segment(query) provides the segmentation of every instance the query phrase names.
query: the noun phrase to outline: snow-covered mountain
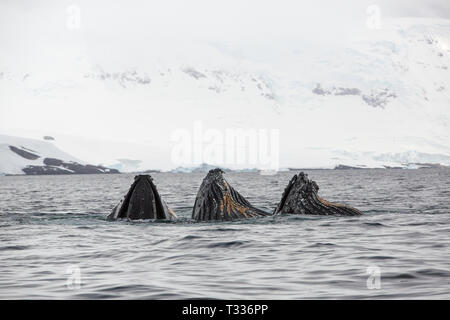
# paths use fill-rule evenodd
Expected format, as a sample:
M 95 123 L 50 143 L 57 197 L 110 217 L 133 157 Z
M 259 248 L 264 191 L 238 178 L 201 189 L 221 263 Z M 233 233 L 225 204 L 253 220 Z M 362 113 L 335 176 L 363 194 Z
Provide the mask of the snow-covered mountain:
M 7 56 L 0 60 L 0 127 L 5 133 L 17 128 L 18 124 L 37 132 L 44 126 L 48 132 L 63 132 L 72 136 L 93 137 L 126 143 L 141 143 L 147 147 L 138 156 L 112 144 L 106 153 L 83 152 L 72 153 L 90 162 L 114 164 L 120 159 L 134 159 L 133 171 L 154 168 L 168 170 L 181 165 L 171 162 L 172 133 L 180 128 L 191 131 L 194 121 L 202 121 L 203 126 L 223 132 L 228 128 L 280 129 L 280 167 L 333 167 L 340 164 L 353 166 L 360 165 L 375 167 L 403 165 L 409 163 L 439 163 L 450 165 L 450 19 L 397 18 L 384 20 L 381 30 L 358 29 L 346 42 L 329 44 L 318 41 L 289 41 L 266 44 L 219 43 L 210 41 L 191 43 L 156 43 L 130 60 L 114 58 L 106 53 L 102 55 L 90 51 L 89 38 L 79 45 L 77 51 L 59 55 L 48 61 L 41 57 L 42 63 L 28 67 Z M 201 159 L 195 165 L 205 161 Z
M 30 175 L 41 174 L 81 174 L 104 173 L 117 173 L 117 170 L 112 169 L 101 166 L 90 165 L 62 151 L 50 142 L 4 135 L 0 135 L 0 175 L 11 174 L 26 174 Z

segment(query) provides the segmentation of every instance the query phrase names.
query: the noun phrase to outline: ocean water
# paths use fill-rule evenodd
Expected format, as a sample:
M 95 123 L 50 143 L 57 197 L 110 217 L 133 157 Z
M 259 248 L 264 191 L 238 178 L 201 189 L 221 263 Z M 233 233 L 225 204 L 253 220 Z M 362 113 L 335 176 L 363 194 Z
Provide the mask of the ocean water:
M 196 223 L 190 219 L 195 196 L 205 174 L 181 174 L 159 173 L 152 175 L 162 196 L 179 217 L 177 221 L 108 222 L 105 217 L 128 189 L 133 180 L 133 175 L 13 176 L 0 176 L 0 299 L 91 299 L 182 299 L 186 298 L 239 299 L 435 299 L 450 299 L 450 170 L 423 169 L 419 170 L 316 170 L 305 171 L 318 183 L 323 198 L 354 206 L 366 213 L 360 217 L 302 216 L 279 216 L 229 222 Z M 225 178 L 255 206 L 272 212 L 293 172 L 285 172 L 270 176 L 263 176 L 256 173 L 227 173 Z

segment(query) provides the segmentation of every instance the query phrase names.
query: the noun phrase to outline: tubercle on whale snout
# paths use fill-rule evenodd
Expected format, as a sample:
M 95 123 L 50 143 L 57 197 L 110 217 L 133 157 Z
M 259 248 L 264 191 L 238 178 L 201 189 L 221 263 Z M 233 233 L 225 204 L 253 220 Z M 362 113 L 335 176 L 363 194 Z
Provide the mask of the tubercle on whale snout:
M 224 172 L 217 168 L 208 172 L 198 190 L 192 213 L 192 219 L 199 221 L 225 221 L 271 215 L 266 212 L 255 207 L 230 185 L 223 176 Z M 290 180 L 283 193 L 280 201 L 274 211 L 272 215 L 287 214 L 333 215 L 342 215 L 353 216 L 363 214 L 359 210 L 342 204 L 329 202 L 321 198 L 318 194 L 319 187 L 315 181 L 309 179 L 305 173 L 301 172 Z M 150 175 L 137 175 L 127 194 L 114 208 L 107 219 L 112 220 L 126 218 L 130 220 L 143 219 L 172 219 L 177 217 L 160 196 Z

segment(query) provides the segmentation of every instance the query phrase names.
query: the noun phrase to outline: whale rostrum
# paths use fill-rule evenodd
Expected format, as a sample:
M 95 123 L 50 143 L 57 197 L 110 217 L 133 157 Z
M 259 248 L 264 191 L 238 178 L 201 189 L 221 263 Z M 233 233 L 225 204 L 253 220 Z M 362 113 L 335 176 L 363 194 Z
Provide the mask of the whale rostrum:
M 134 181 L 125 197 L 114 207 L 112 211 L 107 217 L 108 220 L 114 220 L 124 218 L 131 220 L 148 219 L 169 219 L 176 218 L 175 214 L 166 204 L 159 194 L 151 176 L 149 175 L 136 175 Z
M 274 214 L 298 214 L 321 215 L 345 215 L 349 216 L 360 215 L 363 213 L 354 208 L 341 204 L 329 202 L 321 198 L 318 194 L 319 188 L 315 181 L 310 180 L 307 175 L 301 172 L 297 175 L 294 175 L 285 189 L 281 199 L 274 212 Z
M 223 176 L 224 172 L 217 168 L 208 172 L 197 193 L 192 213 L 192 219 L 199 221 L 225 221 L 271 215 L 266 212 L 255 207 L 230 185 Z M 323 199 L 318 195 L 319 188 L 315 181 L 309 179 L 305 173 L 301 172 L 290 180 L 282 195 L 281 199 L 274 211 L 273 215 L 286 214 L 329 215 L 339 215 L 354 216 L 363 214 L 359 210 L 342 204 L 330 202 Z M 113 209 L 107 217 L 108 220 L 125 219 L 131 220 L 148 219 L 172 219 L 177 217 L 161 197 L 150 175 L 137 175 L 127 194 Z
M 217 168 L 210 171 L 204 179 L 198 191 L 192 214 L 192 218 L 199 221 L 219 220 L 217 221 L 228 220 L 243 219 L 261 216 L 265 216 L 270 214 L 254 207 L 227 182 L 223 176 L 223 172 L 221 169 Z

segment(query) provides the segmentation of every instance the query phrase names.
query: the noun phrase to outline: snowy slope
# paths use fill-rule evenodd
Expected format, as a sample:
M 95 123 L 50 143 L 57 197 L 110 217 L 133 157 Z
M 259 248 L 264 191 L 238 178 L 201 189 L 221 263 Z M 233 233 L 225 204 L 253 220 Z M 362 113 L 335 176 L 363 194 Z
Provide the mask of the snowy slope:
M 130 159 L 141 162 L 139 169 L 171 169 L 180 165 L 171 162 L 170 153 L 172 145 L 170 137 L 175 130 L 184 129 L 191 131 L 194 121 L 202 121 L 205 129 L 210 128 L 223 132 L 228 128 L 259 128 L 280 130 L 280 167 L 333 167 L 339 164 L 377 166 L 428 162 L 450 164 L 450 21 L 440 19 L 398 18 L 384 21 L 381 30 L 359 30 L 346 42 L 330 45 L 318 42 L 289 41 L 257 46 L 253 44 L 224 44 L 208 42 L 166 44 L 157 42 L 148 52 L 134 53 L 133 59 L 118 59 L 106 54 L 102 56 L 90 54 L 88 43 L 78 51 L 59 56 L 28 68 L 8 57 L 0 60 L 0 128 L 6 133 L 21 124 L 30 130 L 40 130 L 43 126 L 49 131 L 71 135 L 146 145 L 133 155 L 111 144 L 108 150 L 97 154 L 77 149 L 76 155 L 88 161 L 116 164 L 118 159 Z M 253 167 L 250 163 L 242 167 Z
M 60 174 L 81 173 L 77 171 L 89 169 L 98 173 L 106 173 L 111 171 L 107 168 L 89 165 L 62 151 L 50 142 L 5 135 L 0 135 L 0 174 L 39 174 L 49 174 L 56 173 Z
M 74 162 L 83 163 L 83 162 L 62 151 L 56 147 L 50 142 L 18 137 L 4 135 L 0 135 L 0 173 L 15 174 L 23 174 L 23 168 L 29 165 L 44 165 L 43 160 L 46 158 L 54 158 L 63 160 L 69 162 Z M 40 157 L 34 160 L 25 158 L 14 152 L 10 148 L 10 146 L 25 150 Z

